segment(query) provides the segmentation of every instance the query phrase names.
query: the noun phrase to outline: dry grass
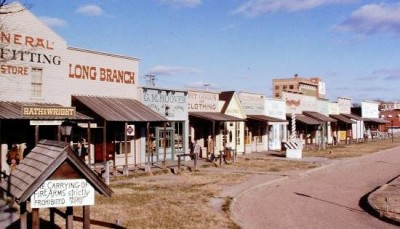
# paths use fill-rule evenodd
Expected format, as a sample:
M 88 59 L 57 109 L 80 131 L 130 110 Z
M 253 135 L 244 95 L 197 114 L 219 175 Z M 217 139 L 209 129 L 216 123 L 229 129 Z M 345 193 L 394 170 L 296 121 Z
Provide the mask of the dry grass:
M 96 205 L 91 207 L 91 219 L 112 223 L 119 221 L 123 227 L 130 228 L 240 228 L 230 219 L 229 205 L 233 198 L 229 197 L 224 198 L 219 210 L 210 204 L 211 199 L 218 197 L 225 187 L 237 184 L 248 178 L 254 172 L 274 172 L 300 170 L 305 170 L 316 167 L 319 165 L 298 160 L 288 160 L 281 155 L 255 154 L 241 156 L 235 164 L 225 165 L 221 168 L 201 168 L 199 172 L 184 172 L 180 175 L 174 175 L 164 170 L 153 176 L 120 177 L 113 180 L 110 186 L 114 192 L 111 198 L 96 196 Z M 400 145 L 400 141 L 393 143 L 389 139 L 367 143 L 362 143 L 336 147 L 325 150 L 307 150 L 303 152 L 303 157 L 317 157 L 338 158 L 359 156 Z M 64 227 L 64 219 L 56 217 L 56 224 Z M 73 209 L 75 216 L 81 216 L 81 208 L 77 207 Z M 74 228 L 81 228 L 81 222 L 74 222 Z M 45 208 L 41 213 L 41 218 L 46 218 L 46 212 Z M 92 224 L 90 228 L 104 228 Z
M 228 212 L 221 211 L 216 213 L 209 203 L 210 199 L 218 195 L 224 185 L 230 185 L 239 182 L 244 175 L 237 175 L 233 176 L 228 173 L 209 173 L 195 172 L 193 173 L 183 173 L 180 175 L 166 174 L 161 176 L 157 176 L 133 178 L 121 180 L 110 185 L 114 192 L 111 198 L 96 196 L 96 205 L 91 207 L 91 218 L 97 220 L 114 223 L 118 220 L 122 222 L 122 226 L 128 228 L 239 228 L 228 217 Z M 83 210 L 78 207 L 74 208 L 74 215 L 81 216 Z M 65 220 L 60 217 L 56 218 L 57 225 L 63 225 Z M 79 228 L 83 225 L 79 222 L 74 222 L 74 227 Z M 90 228 L 103 228 L 92 224 Z
M 393 143 L 391 139 L 387 139 L 383 140 L 376 140 L 366 143 L 354 143 L 347 145 L 342 145 L 331 147 L 326 148 L 328 149 L 323 150 L 319 150 L 315 149 L 311 150 L 303 150 L 303 156 L 308 157 L 324 157 L 332 159 L 336 158 L 340 158 L 353 157 L 361 156 L 372 153 L 382 150 L 394 147 L 400 145 L 400 139 L 395 139 Z
M 314 163 L 305 162 L 296 160 L 292 160 L 284 159 L 268 156 L 265 154 L 263 155 L 259 155 L 255 157 L 245 157 L 244 160 L 238 160 L 235 164 L 226 165 L 225 167 L 233 170 L 236 169 L 245 171 L 264 172 L 280 172 L 284 171 L 303 170 L 311 169 L 317 167 L 318 165 Z

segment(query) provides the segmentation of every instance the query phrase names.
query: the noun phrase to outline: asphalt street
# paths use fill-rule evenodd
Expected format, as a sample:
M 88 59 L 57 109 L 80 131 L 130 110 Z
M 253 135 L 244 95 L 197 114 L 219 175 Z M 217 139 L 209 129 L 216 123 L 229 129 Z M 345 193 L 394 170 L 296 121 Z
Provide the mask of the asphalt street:
M 338 160 L 325 166 L 291 176 L 286 179 L 267 180 L 243 192 L 234 198 L 231 208 L 234 221 L 243 228 L 328 228 L 398 228 L 398 227 L 382 221 L 368 213 L 365 209 L 366 197 L 373 190 L 400 175 L 400 147 L 399 147 L 360 157 Z

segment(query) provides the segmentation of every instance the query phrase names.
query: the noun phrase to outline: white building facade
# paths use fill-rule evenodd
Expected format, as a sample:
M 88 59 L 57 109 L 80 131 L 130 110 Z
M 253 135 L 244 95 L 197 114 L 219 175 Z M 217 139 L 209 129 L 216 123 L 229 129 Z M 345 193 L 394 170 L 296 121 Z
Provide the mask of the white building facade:
M 0 20 L 2 24 L 0 35 L 0 103 L 16 104 L 21 107 L 28 105 L 33 109 L 37 109 L 36 116 L 27 116 L 22 112 L 14 116 L 1 119 L 0 141 L 3 163 L 5 155 L 11 144 L 19 144 L 28 142 L 30 146 L 34 143 L 33 138 L 51 138 L 55 140 L 60 138 L 59 127 L 64 119 L 77 119 L 79 127 L 68 140 L 73 144 L 83 137 L 86 141 L 93 137 L 92 146 L 87 146 L 90 151 L 91 162 L 94 162 L 96 149 L 94 149 L 96 143 L 93 136 L 87 134 L 88 123 L 79 123 L 79 118 L 76 117 L 77 112 L 83 112 L 89 109 L 72 105 L 74 96 L 121 98 L 131 100 L 138 100 L 138 74 L 139 60 L 136 58 L 77 48 L 68 47 L 66 41 L 53 31 L 19 3 L 15 2 L 1 8 L 5 11 L 10 10 L 16 13 L 6 14 L 0 14 Z M 123 150 L 121 137 L 125 132 L 124 128 L 117 130 L 118 140 L 113 140 L 107 135 L 111 150 L 111 158 L 115 161 L 120 157 L 120 164 L 134 163 L 133 154 L 139 152 L 141 145 L 145 143 L 145 126 L 137 125 L 135 137 L 130 139 L 129 150 Z M 92 135 L 97 135 L 96 139 L 100 139 L 102 129 L 106 130 L 105 123 L 92 120 Z M 25 126 L 26 131 L 14 136 L 5 133 L 11 124 Z M 147 121 L 126 117 L 109 121 L 133 124 L 138 121 L 145 122 Z M 92 113 L 107 121 L 104 113 L 92 111 Z M 115 105 L 114 109 L 118 113 L 123 113 L 124 107 Z M 148 121 L 163 120 L 162 117 L 155 116 Z M 62 110 L 70 110 L 72 115 L 63 114 Z M 85 114 L 86 118 L 84 122 L 93 117 Z M 104 155 L 110 153 L 104 150 Z M 38 120 L 44 121 L 41 125 Z M 117 128 L 118 125 L 110 125 Z M 120 155 L 122 151 L 124 155 Z

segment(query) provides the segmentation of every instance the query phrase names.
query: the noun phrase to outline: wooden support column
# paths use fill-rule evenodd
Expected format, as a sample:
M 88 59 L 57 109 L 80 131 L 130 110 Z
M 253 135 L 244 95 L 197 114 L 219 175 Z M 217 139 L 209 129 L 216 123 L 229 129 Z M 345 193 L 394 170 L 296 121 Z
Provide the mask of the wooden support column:
M 91 146 L 91 123 L 92 122 L 88 121 L 87 134 L 87 141 L 88 147 L 87 149 L 88 161 L 89 166 L 91 163 L 91 148 L 90 150 Z
M 167 147 L 166 140 L 166 134 L 167 136 L 166 127 L 167 123 L 165 121 L 164 123 L 164 134 L 163 141 L 164 147 L 163 151 L 164 149 L 163 156 L 163 160 L 162 165 L 163 163 L 163 168 L 166 168 L 166 151 Z M 172 143 L 170 144 L 175 144 L 173 143 Z
M 147 122 L 146 136 L 147 140 L 147 158 L 146 169 L 145 167 L 146 172 L 152 173 L 151 172 L 151 167 L 150 163 L 151 151 L 152 150 L 151 147 L 150 130 L 150 124 L 151 123 Z
M 26 202 L 21 202 L 20 205 L 20 228 L 23 229 L 27 229 L 27 217 L 28 213 L 27 211 Z
M 55 208 L 49 208 L 50 214 L 50 224 L 53 226 L 51 227 L 55 227 Z
M 213 135 L 212 140 L 213 144 L 212 142 L 213 147 L 211 153 L 212 151 L 213 156 L 215 156 L 215 152 L 216 140 L 215 125 L 215 121 L 212 121 L 212 137 Z
M 128 176 L 128 151 L 127 153 L 128 149 L 127 145 L 128 141 L 128 135 L 127 137 L 128 128 L 128 124 L 129 123 L 125 122 L 125 132 L 124 137 L 125 145 L 124 143 L 125 159 L 125 164 L 123 172 L 124 175 Z
M 39 229 L 40 227 L 40 221 L 39 212 L 39 208 L 36 208 L 32 209 L 32 229 Z M 26 206 L 25 207 L 26 209 Z
M 61 141 L 61 126 L 58 126 L 57 136 L 57 140 L 60 141 Z
M 90 206 L 83 206 L 83 229 L 89 229 L 90 227 Z
M 236 158 L 238 145 L 237 142 L 238 144 L 238 140 L 240 136 L 238 136 L 238 130 L 237 132 L 238 126 L 238 122 L 235 122 L 235 136 L 234 140 L 235 142 L 234 146 L 235 145 L 232 157 L 233 157 L 233 162 L 236 162 Z
M 66 209 L 66 229 L 73 229 L 73 208 L 72 206 L 68 206 Z
M 39 141 L 39 125 L 36 125 L 35 128 L 35 145 L 37 145 Z
M 103 154 L 104 172 L 104 179 L 106 184 L 108 185 L 110 184 L 109 177 L 109 168 L 107 160 L 107 136 L 106 131 L 107 133 L 107 128 L 106 126 L 107 122 L 108 121 L 104 120 L 103 129 Z

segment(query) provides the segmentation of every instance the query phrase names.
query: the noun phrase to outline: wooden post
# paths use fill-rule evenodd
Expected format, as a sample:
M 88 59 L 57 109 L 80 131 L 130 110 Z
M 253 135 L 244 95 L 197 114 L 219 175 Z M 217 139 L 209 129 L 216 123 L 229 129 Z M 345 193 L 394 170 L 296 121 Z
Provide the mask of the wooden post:
M 40 208 L 35 208 L 33 209 L 32 210 L 32 229 L 39 229 L 40 227 L 39 209 Z M 26 209 L 26 206 L 25 207 Z
M 181 171 L 181 155 L 177 155 L 178 157 L 178 173 L 182 172 Z
M 51 208 L 49 209 L 50 213 L 50 224 L 53 226 L 51 227 L 55 227 L 55 208 Z
M 166 168 L 166 147 L 167 149 L 166 140 L 166 134 L 167 136 L 166 127 L 167 123 L 165 121 L 164 123 L 164 136 L 163 140 L 164 148 L 163 160 L 162 164 L 164 169 Z M 171 144 L 173 144 L 172 142 Z
M 128 156 L 127 152 L 128 148 L 127 145 L 128 139 L 127 132 L 128 124 L 129 123 L 125 122 L 125 136 L 124 134 L 125 140 L 124 138 L 125 142 L 124 148 L 125 154 L 125 166 L 123 171 L 124 175 L 128 176 Z
M 147 139 L 147 161 L 145 170 L 150 173 L 151 173 L 150 157 L 151 153 L 151 147 L 150 130 L 150 124 L 151 123 L 147 122 L 147 137 L 146 135 Z
M 90 126 L 91 122 L 89 121 L 88 120 L 87 136 L 87 142 L 88 146 L 87 150 L 88 160 L 88 164 L 91 165 L 91 148 L 90 150 L 91 146 L 91 124 Z
M 235 122 L 235 137 L 236 135 L 235 142 L 235 148 L 233 152 L 236 152 L 237 152 L 238 142 L 238 140 L 240 136 L 238 136 L 238 130 L 237 132 L 238 126 L 238 122 Z M 237 162 L 236 161 L 236 157 L 235 153 L 233 155 L 233 163 Z
M 58 126 L 57 136 L 57 140 L 60 141 L 61 141 L 61 126 Z
M 197 164 L 198 156 L 198 155 L 199 154 L 195 153 L 194 160 L 194 165 L 196 172 L 198 169 Z
M 113 153 L 112 151 L 113 157 L 113 161 L 112 159 L 113 165 L 113 176 L 116 176 L 117 175 L 116 160 L 115 161 L 116 157 L 116 141 L 117 143 L 116 131 L 115 127 L 112 129 L 113 133 L 113 137 L 114 141 L 113 146 Z M 120 151 L 120 148 L 119 149 Z
M 103 132 L 103 160 L 105 173 L 104 176 L 105 183 L 108 185 L 110 184 L 109 179 L 109 169 L 107 159 L 107 145 L 106 130 L 107 132 L 106 123 L 107 123 L 105 119 L 104 121 Z
M 136 156 L 137 158 L 136 149 L 137 151 L 136 146 L 136 142 L 137 140 L 136 133 L 134 137 L 133 136 L 134 142 L 134 148 L 133 146 L 134 153 L 133 151 L 134 159 L 134 168 L 136 172 L 137 163 Z
M 39 125 L 36 125 L 35 128 L 35 145 L 37 145 L 39 141 Z
M 90 206 L 83 206 L 83 229 L 89 229 L 90 227 Z
M 73 208 L 72 206 L 68 206 L 66 209 L 66 229 L 73 229 Z
M 212 153 L 212 157 L 216 156 L 215 155 L 216 138 L 215 127 L 215 121 L 212 121 L 212 146 L 213 146 L 211 151 L 210 152 Z
M 27 229 L 27 216 L 28 214 L 26 206 L 26 202 L 21 202 L 20 205 L 20 228 L 23 229 Z

